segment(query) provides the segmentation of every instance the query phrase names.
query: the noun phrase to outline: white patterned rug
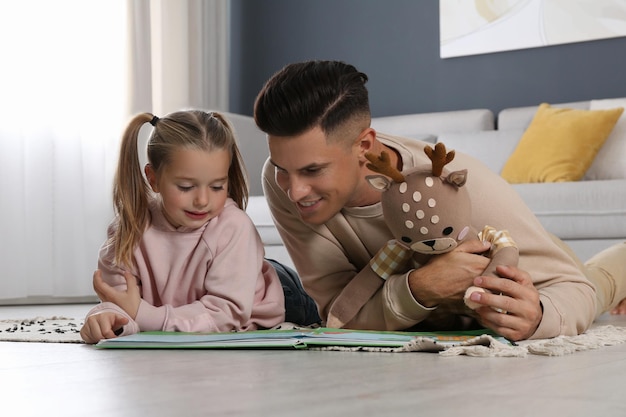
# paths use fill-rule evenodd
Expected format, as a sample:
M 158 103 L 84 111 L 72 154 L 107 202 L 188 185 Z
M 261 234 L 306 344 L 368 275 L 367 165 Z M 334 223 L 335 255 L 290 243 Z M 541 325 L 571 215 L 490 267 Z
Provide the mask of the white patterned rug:
M 577 336 L 560 336 L 552 339 L 525 341 L 520 343 L 516 346 L 503 345 L 492 338 L 491 343 L 473 344 L 449 348 L 439 354 L 445 356 L 454 356 L 461 355 L 485 357 L 503 356 L 508 357 L 523 357 L 528 355 L 559 356 L 626 343 L 626 327 L 622 327 L 610 325 L 595 325 L 585 333 Z M 22 342 L 83 343 L 79 333 L 84 321 L 60 316 L 46 317 L 38 317 L 27 319 L 0 320 L 0 341 Z M 402 348 L 391 349 L 379 348 L 329 348 L 325 350 L 334 350 L 407 352 L 420 350 L 409 344 Z
M 80 320 L 59 316 L 53 316 L 48 318 L 38 317 L 27 319 L 22 319 L 0 320 L 0 341 L 25 342 L 77 343 L 83 343 L 79 333 L 83 323 L 82 319 Z

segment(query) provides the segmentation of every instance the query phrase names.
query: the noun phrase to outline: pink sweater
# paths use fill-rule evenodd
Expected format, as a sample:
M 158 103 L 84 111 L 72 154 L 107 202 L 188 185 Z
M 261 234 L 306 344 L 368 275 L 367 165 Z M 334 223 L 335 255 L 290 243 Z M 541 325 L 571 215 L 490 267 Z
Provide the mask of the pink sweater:
M 159 330 L 167 331 L 204 332 L 216 331 L 249 330 L 272 327 L 284 320 L 284 294 L 275 270 L 264 258 L 263 245 L 251 219 L 229 198 L 222 213 L 198 229 L 174 228 L 165 218 L 157 201 L 150 208 L 151 222 L 134 252 L 136 269 L 129 271 L 137 277 L 141 287 L 142 300 L 134 321 L 120 308 L 111 302 L 104 302 L 93 308 L 86 317 L 105 311 L 112 311 L 130 319 L 122 334 Z M 114 250 L 104 244 L 100 252 L 98 266 L 106 283 L 120 290 L 126 290 L 126 285 L 122 270 L 113 265 Z M 114 231 L 115 221 L 109 227 L 109 235 Z

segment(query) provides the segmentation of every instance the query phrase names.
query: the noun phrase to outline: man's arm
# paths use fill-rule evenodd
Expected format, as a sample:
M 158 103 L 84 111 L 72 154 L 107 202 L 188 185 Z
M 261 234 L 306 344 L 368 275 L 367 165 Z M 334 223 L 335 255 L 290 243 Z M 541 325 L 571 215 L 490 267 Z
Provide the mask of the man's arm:
M 539 295 L 540 304 L 537 305 L 534 292 L 517 287 L 521 283 L 512 276 L 499 284 L 514 286 L 512 298 L 521 304 L 517 305 L 520 312 L 527 309 L 521 305 L 533 305 L 535 310 L 541 310 L 541 320 L 532 334 L 525 334 L 524 338 L 549 338 L 561 335 L 575 335 L 584 332 L 591 324 L 594 318 L 596 298 L 594 288 L 584 275 L 578 263 L 564 249 L 565 244 L 547 232 L 513 187 L 479 161 L 457 151 L 455 160 L 450 164 L 449 169 L 468 169 L 469 175 L 467 184 L 472 200 L 472 222 L 474 227 L 478 229 L 488 225 L 500 230 L 506 229 L 516 243 L 519 251 L 518 270 L 527 275 Z M 515 331 L 535 327 L 532 322 L 537 319 L 534 313 L 521 314 Z M 491 294 L 488 304 L 507 302 L 496 294 Z M 491 292 L 500 292 L 497 288 Z

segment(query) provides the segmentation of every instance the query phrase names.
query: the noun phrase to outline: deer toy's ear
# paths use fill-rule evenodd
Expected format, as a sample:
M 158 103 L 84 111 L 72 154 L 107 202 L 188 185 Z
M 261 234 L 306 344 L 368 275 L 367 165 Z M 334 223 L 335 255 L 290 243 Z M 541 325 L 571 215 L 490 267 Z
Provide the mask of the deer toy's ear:
M 372 187 L 382 192 L 385 191 L 390 188 L 391 184 L 391 181 L 386 177 L 382 175 L 367 175 L 366 179 Z
M 467 180 L 467 169 L 463 169 L 463 170 L 451 172 L 446 178 L 446 181 L 451 184 L 457 187 L 461 187 L 464 186 Z

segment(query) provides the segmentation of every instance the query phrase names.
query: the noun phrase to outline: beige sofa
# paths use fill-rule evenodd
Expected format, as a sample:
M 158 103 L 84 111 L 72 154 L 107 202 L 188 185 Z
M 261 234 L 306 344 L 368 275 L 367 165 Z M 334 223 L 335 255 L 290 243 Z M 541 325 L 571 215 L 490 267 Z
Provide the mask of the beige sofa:
M 594 159 L 582 180 L 566 182 L 514 184 L 513 186 L 536 215 L 545 228 L 567 242 L 583 261 L 589 258 L 601 250 L 615 243 L 626 241 L 626 114 L 622 114 L 610 135 Z M 538 106 L 503 109 L 497 116 L 497 129 L 491 132 L 438 135 L 438 140 L 444 142 L 448 146 L 476 157 L 485 163 L 495 172 L 500 172 L 536 113 Z M 600 110 L 618 107 L 626 107 L 626 97 L 616 99 L 603 99 L 555 104 L 552 106 L 588 110 Z

